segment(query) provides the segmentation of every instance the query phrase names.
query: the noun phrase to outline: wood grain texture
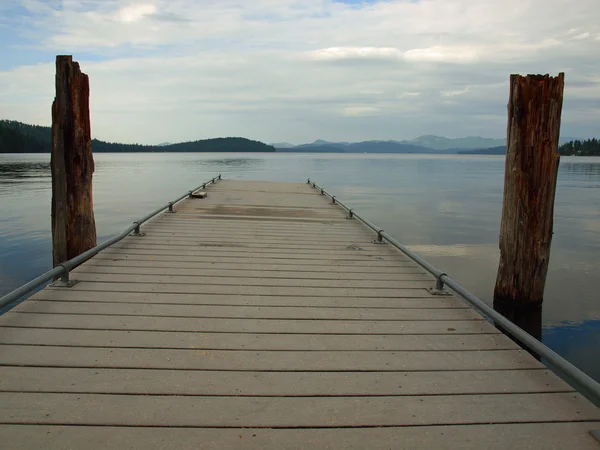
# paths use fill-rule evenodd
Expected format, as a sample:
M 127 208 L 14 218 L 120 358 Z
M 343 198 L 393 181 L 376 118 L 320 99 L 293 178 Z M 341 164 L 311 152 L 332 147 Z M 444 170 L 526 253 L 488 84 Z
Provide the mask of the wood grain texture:
M 96 245 L 96 233 L 92 195 L 92 177 L 94 170 L 94 163 L 92 154 L 91 131 L 89 109 L 89 77 L 82 73 L 78 63 L 73 61 L 71 56 L 56 56 L 56 95 L 52 107 L 52 149 L 51 162 L 52 184 L 52 218 L 53 258 L 54 266 L 75 257 Z
M 558 148 L 564 85 L 564 74 L 560 73 L 557 77 L 534 75 L 525 76 L 511 75 L 508 109 L 507 147 L 504 192 L 500 233 L 500 261 L 494 293 L 495 300 L 499 302 L 538 304 L 542 302 L 549 260 L 553 228 L 554 203 L 559 160 Z

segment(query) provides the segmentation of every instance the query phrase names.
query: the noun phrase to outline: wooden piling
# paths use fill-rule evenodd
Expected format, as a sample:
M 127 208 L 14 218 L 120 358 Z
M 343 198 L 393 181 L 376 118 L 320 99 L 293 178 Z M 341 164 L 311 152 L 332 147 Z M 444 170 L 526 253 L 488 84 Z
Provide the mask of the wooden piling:
M 500 234 L 500 261 L 494 293 L 494 302 L 518 305 L 538 305 L 542 303 L 550 252 L 553 229 L 553 214 L 556 184 L 559 161 L 558 146 L 565 74 L 561 73 L 556 78 L 545 75 L 511 75 L 508 109 L 507 147 L 504 194 Z
M 89 80 L 87 75 L 82 73 L 78 63 L 73 61 L 71 56 L 56 56 L 56 95 L 52 107 L 52 146 L 51 163 L 52 185 L 52 218 L 53 262 L 55 266 L 84 252 L 96 245 L 96 233 L 92 197 L 92 177 L 94 169 L 91 141 L 91 131 L 89 111 Z

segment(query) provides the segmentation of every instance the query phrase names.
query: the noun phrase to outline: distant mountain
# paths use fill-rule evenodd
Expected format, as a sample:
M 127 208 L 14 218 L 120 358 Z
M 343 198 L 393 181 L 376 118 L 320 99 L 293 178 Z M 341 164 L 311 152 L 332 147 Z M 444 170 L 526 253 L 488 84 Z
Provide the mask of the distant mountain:
M 431 149 L 420 146 L 402 143 L 395 141 L 367 141 L 355 143 L 339 143 L 324 141 L 316 141 L 312 143 L 296 146 L 292 148 L 276 148 L 277 152 L 300 152 L 323 153 L 449 153 L 445 151 Z
M 477 136 L 472 136 L 461 138 L 452 139 L 434 135 L 423 135 L 408 141 L 400 141 L 403 143 L 418 145 L 437 150 L 464 149 L 476 149 L 487 148 L 505 145 L 506 141 L 505 139 L 499 139 L 485 138 Z
M 173 144 L 169 142 L 164 142 L 157 145 L 159 147 L 163 147 L 168 146 Z
M 287 148 L 276 148 L 277 152 L 292 152 L 315 153 L 347 153 L 343 147 L 336 145 L 312 145 L 304 145 Z
M 275 143 L 269 144 L 276 148 L 292 148 L 296 145 L 285 142 L 277 142 L 279 143 Z
M 227 137 L 194 141 L 175 144 L 165 143 L 157 146 L 153 145 L 126 144 L 105 142 L 96 139 L 92 139 L 92 149 L 94 153 L 111 152 L 276 152 L 274 147 L 260 142 L 237 137 Z M 51 128 L 25 124 L 14 121 L 0 120 L 0 153 L 47 153 L 51 151 Z

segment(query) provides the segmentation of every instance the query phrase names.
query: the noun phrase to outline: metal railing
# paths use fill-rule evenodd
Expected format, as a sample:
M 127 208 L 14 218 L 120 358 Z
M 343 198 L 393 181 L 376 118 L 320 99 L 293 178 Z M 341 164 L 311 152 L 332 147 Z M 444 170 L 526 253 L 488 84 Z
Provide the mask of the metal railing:
M 565 381 L 597 405 L 600 406 L 600 384 L 582 371 L 508 319 L 466 289 L 441 270 L 432 265 L 414 253 L 383 230 L 345 205 L 319 185 L 309 179 L 306 183 L 319 190 L 321 194 L 331 198 L 332 203 L 339 206 L 349 213 L 347 219 L 356 219 L 377 233 L 376 242 L 382 243 L 387 242 L 396 248 L 434 276 L 436 280 L 435 289 L 429 291 L 435 294 L 443 294 L 445 285 L 465 300 L 476 309 L 534 353 L 546 360 L 552 368 L 566 376 Z
M 133 222 L 133 224 L 121 233 L 113 237 L 76 257 L 62 263 L 31 281 L 0 298 L 0 309 L 1 309 L 15 302 L 44 284 L 59 277 L 60 277 L 59 285 L 66 286 L 70 286 L 74 284 L 69 278 L 69 274 L 71 270 L 94 256 L 103 250 L 120 241 L 129 235 L 140 236 L 144 236 L 140 231 L 140 226 L 165 210 L 174 213 L 173 206 L 182 200 L 191 196 L 193 192 L 199 189 L 203 189 L 221 179 L 221 174 L 206 182 L 194 189 L 189 191 L 176 199 L 164 205 L 140 219 Z

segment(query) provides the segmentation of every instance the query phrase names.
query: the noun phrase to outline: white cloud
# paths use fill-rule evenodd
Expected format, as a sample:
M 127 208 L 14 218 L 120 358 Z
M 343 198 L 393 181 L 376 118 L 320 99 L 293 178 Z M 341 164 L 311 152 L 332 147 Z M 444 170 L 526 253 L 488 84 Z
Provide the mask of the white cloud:
M 157 9 L 154 5 L 150 4 L 133 4 L 120 8 L 116 16 L 118 21 L 129 23 L 137 22 L 146 17 L 146 16 L 150 16 L 156 13 Z
M 332 60 L 355 59 L 400 59 L 403 55 L 401 51 L 395 48 L 383 47 L 331 47 L 312 51 L 308 54 L 313 58 L 319 60 Z
M 466 86 L 466 87 L 460 90 L 451 90 L 441 91 L 441 96 L 446 97 L 453 97 L 463 95 L 467 93 L 471 90 L 470 86 Z
M 467 63 L 476 61 L 477 57 L 477 52 L 474 48 L 468 47 L 451 47 L 435 46 L 433 47 L 407 50 L 404 54 L 405 58 L 410 61 L 441 62 Z
M 365 3 L 361 7 L 331 0 L 131 0 L 76 0 L 60 1 L 20 0 L 31 14 L 23 17 L 13 32 L 29 39 L 25 52 L 28 60 L 43 51 L 48 64 L 11 67 L 0 72 L 0 106 L 3 117 L 48 124 L 53 91 L 53 54 L 72 53 L 90 77 L 93 135 L 109 140 L 160 142 L 229 135 L 242 135 L 267 141 L 307 142 L 319 138 L 338 140 L 413 138 L 416 133 L 504 136 L 510 73 L 567 73 L 563 122 L 565 135 L 594 135 L 600 108 L 600 26 L 597 22 L 597 0 L 579 0 L 566 7 L 563 0 L 504 0 L 426 0 L 415 2 L 390 0 Z
M 589 32 L 586 32 L 579 34 L 572 37 L 570 39 L 574 40 L 578 40 L 585 39 L 589 38 L 591 35 Z
M 398 94 L 397 98 L 401 99 L 404 98 L 410 98 L 417 97 L 422 93 L 418 92 L 403 92 L 399 94 Z
M 366 106 L 354 106 L 352 107 L 348 107 L 344 108 L 343 113 L 344 116 L 352 117 L 368 115 L 372 115 L 378 113 L 380 109 Z

